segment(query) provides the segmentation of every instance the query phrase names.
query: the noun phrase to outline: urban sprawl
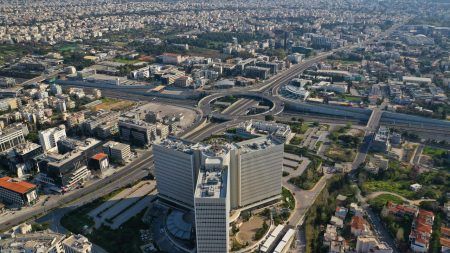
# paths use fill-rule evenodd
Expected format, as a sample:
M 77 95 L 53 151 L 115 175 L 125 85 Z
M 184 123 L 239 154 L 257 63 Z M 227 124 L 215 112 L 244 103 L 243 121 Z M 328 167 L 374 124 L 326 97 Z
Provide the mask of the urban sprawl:
M 170 0 L 14 1 L 0 0 L 0 252 L 132 253 L 137 252 L 203 253 L 252 252 L 274 253 L 313 252 L 348 253 L 450 252 L 450 2 L 443 0 L 408 1 L 330 0 L 297 1 L 293 0 L 206 1 Z

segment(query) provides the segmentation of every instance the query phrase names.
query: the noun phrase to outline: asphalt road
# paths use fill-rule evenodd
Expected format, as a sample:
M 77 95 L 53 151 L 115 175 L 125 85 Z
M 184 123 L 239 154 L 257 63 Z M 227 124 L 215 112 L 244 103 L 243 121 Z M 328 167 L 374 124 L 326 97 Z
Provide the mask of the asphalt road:
M 138 180 L 147 175 L 149 171 L 144 171 L 143 168 L 151 168 L 153 157 L 151 152 L 147 151 L 124 168 L 112 175 L 98 181 L 94 184 L 89 185 L 84 188 L 78 189 L 60 196 L 55 196 L 55 201 L 50 201 L 43 206 L 42 205 L 30 207 L 26 212 L 18 212 L 7 220 L 0 223 L 0 230 L 4 230 L 8 228 L 22 223 L 30 219 L 53 212 L 55 210 L 66 209 L 65 207 L 69 207 L 74 208 L 86 204 L 119 188 L 127 184 Z
M 396 245 L 395 241 L 393 238 L 384 226 L 381 221 L 379 217 L 371 210 L 369 205 L 367 204 L 366 203 L 366 199 L 361 196 L 361 192 L 359 188 L 355 183 L 354 186 L 357 190 L 356 196 L 358 200 L 361 204 L 367 215 L 369 221 L 376 235 L 380 240 L 380 241 L 384 242 L 392 248 L 394 253 L 398 253 L 399 252 Z

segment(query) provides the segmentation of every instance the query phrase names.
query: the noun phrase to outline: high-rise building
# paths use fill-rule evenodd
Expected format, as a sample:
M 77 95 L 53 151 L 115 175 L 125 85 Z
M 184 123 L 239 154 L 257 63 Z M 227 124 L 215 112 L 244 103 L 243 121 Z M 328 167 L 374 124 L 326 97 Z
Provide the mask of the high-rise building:
M 198 169 L 195 165 L 195 150 L 191 144 L 177 140 L 167 139 L 160 144 L 154 144 L 153 147 L 155 170 L 155 174 L 157 182 L 157 187 L 160 197 L 178 204 L 193 208 L 194 204 L 194 186 L 196 182 L 196 177 L 198 173 Z
M 284 147 L 282 142 L 275 138 L 265 136 L 234 144 L 222 147 L 219 149 L 226 149 L 228 153 L 230 181 L 230 201 L 232 209 L 241 208 L 249 208 L 269 202 L 273 201 L 279 198 L 281 193 L 281 176 Z M 204 158 L 206 153 L 218 149 L 218 146 L 210 146 L 199 144 L 194 144 L 183 142 L 179 140 L 166 139 L 160 144 L 155 144 L 153 148 L 155 159 L 155 172 L 158 183 L 158 190 L 161 197 L 170 200 L 193 207 L 193 198 L 198 172 L 205 164 Z
M 47 129 L 43 131 L 40 131 L 39 134 L 40 143 L 42 147 L 44 152 L 49 151 L 56 151 L 58 150 L 57 143 L 61 138 L 66 137 L 66 133 L 64 125 L 60 125 L 62 126 Z
M 232 163 L 230 171 L 231 193 L 231 208 L 239 208 L 263 204 L 275 200 L 280 197 L 281 191 L 281 176 L 284 148 L 283 143 L 271 137 L 262 137 L 234 144 Z
M 205 170 L 199 173 L 198 181 L 195 193 L 195 223 L 196 233 L 197 253 L 216 253 L 229 252 L 229 217 L 230 205 L 229 201 L 228 172 L 227 168 L 219 168 L 215 169 Z
M 198 157 L 200 161 L 198 165 L 200 168 L 195 189 L 195 196 L 194 200 L 195 206 L 195 224 L 196 232 L 197 252 L 201 253 L 228 252 L 229 248 L 229 225 L 230 203 L 229 188 L 230 190 L 229 179 L 230 149 L 226 146 L 217 146 L 197 146 L 199 153 Z
M 274 137 L 264 136 L 235 144 L 214 145 L 193 144 L 174 139 L 166 139 L 160 144 L 154 144 L 153 149 L 155 164 L 155 171 L 159 195 L 161 199 L 193 209 L 195 213 L 195 221 L 197 252 L 229 252 L 229 226 L 230 210 L 238 209 L 242 210 L 259 206 L 278 200 L 281 194 L 281 179 L 284 144 Z

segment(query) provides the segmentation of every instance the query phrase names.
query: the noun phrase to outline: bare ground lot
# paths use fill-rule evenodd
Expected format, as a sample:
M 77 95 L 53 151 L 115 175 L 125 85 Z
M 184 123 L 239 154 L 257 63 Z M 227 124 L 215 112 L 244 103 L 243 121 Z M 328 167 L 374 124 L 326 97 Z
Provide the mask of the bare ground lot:
M 261 216 L 252 216 L 248 221 L 243 223 L 239 228 L 239 232 L 237 233 L 236 238 L 240 244 L 245 245 L 246 245 L 247 241 L 250 245 L 254 242 L 253 238 L 257 230 L 262 227 L 264 220 Z

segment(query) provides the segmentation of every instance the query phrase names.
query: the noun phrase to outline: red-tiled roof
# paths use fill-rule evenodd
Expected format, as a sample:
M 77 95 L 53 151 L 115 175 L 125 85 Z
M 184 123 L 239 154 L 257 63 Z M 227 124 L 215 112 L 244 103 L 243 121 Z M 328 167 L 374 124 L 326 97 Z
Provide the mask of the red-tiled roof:
M 411 230 L 410 236 L 411 238 L 415 238 L 415 241 L 424 245 L 428 245 L 431 237 L 432 232 L 432 228 L 434 216 L 434 213 L 432 212 L 421 209 L 419 209 L 417 216 L 416 216 L 414 221 L 415 227 L 415 229 Z
M 441 235 L 447 237 L 449 237 L 450 239 L 450 228 L 448 227 L 446 227 L 442 226 L 441 229 Z
M 36 185 L 29 183 L 25 181 L 14 181 L 12 178 L 8 177 L 2 177 L 4 178 L 0 178 L 0 187 L 22 194 L 24 194 L 36 188 Z
M 412 206 L 395 204 L 391 202 L 387 202 L 387 207 L 391 213 L 399 214 L 404 214 L 415 215 L 416 211 L 417 213 L 417 208 L 416 208 Z
M 101 160 L 107 157 L 108 156 L 104 153 L 99 153 L 97 154 L 93 156 L 92 155 L 92 159 L 99 160 Z
M 365 227 L 366 222 L 363 217 L 358 216 L 354 216 L 351 221 L 351 227 L 354 229 L 363 230 Z
M 441 247 L 442 246 L 449 248 L 450 248 L 450 239 L 448 238 L 441 237 L 440 240 Z
M 434 218 L 434 214 L 433 212 L 422 209 L 419 209 L 419 215 L 428 216 L 433 216 Z

